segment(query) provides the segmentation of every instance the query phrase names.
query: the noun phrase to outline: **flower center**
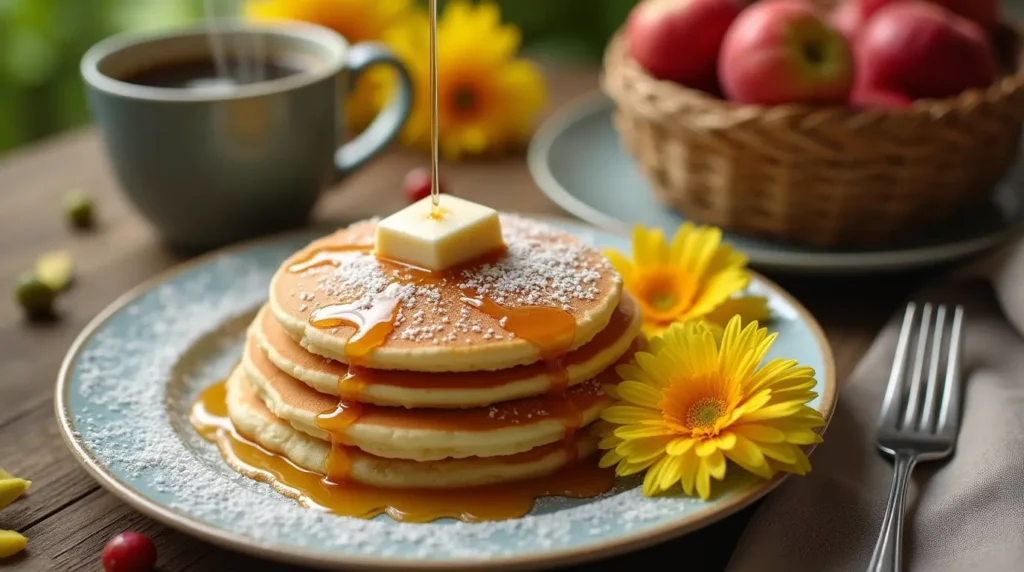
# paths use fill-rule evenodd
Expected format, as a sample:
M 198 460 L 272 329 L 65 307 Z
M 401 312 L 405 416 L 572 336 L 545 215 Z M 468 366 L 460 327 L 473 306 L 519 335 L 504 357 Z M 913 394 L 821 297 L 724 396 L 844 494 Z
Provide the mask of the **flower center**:
M 684 434 L 688 432 L 692 437 L 699 438 L 715 437 L 727 424 L 727 420 L 739 401 L 740 386 L 716 373 L 708 373 L 702 375 L 680 378 L 663 390 L 659 406 L 664 420 L 676 427 Z
M 663 267 L 648 270 L 642 273 L 637 281 L 639 298 L 643 308 L 645 317 L 656 322 L 670 322 L 674 321 L 689 310 L 695 297 L 698 285 L 688 274 L 677 268 Z
M 715 397 L 704 397 L 690 405 L 686 412 L 685 419 L 685 425 L 692 430 L 697 429 L 710 429 L 722 416 L 726 409 L 726 403 L 722 400 Z
M 471 86 L 462 85 L 455 88 L 452 96 L 452 100 L 454 107 L 457 111 L 465 113 L 475 111 L 477 104 L 477 95 Z

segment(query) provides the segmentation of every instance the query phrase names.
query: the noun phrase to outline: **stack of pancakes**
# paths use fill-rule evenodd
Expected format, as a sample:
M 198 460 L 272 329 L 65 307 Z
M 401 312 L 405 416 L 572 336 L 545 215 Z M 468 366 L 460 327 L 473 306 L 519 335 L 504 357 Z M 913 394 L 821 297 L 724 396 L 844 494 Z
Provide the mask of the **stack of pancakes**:
M 447 273 L 430 273 L 378 259 L 373 252 L 375 221 L 363 221 L 316 241 L 288 259 L 273 277 L 269 300 L 249 327 L 243 359 L 227 382 L 228 414 L 238 431 L 261 446 L 335 482 L 350 481 L 381 487 L 456 487 L 497 483 L 549 474 L 595 450 L 596 438 L 586 429 L 610 402 L 602 386 L 616 382 L 613 365 L 631 357 L 639 342 L 640 317 L 635 301 L 622 291 L 622 279 L 602 254 L 559 230 L 528 219 L 505 215 L 501 217 L 506 250 Z

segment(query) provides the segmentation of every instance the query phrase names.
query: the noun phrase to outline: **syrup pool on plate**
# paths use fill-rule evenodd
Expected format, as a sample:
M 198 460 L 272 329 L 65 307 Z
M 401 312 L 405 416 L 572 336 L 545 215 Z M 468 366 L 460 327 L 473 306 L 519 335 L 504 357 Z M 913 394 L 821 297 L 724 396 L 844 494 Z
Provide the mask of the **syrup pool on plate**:
M 597 467 L 595 462 L 576 461 L 549 476 L 509 483 L 454 489 L 392 489 L 373 487 L 351 482 L 335 483 L 319 474 L 301 469 L 285 458 L 255 444 L 236 430 L 227 415 L 225 383 L 219 382 L 206 390 L 192 408 L 191 419 L 198 432 L 206 439 L 216 444 L 225 460 L 233 469 L 250 478 L 270 483 L 280 493 L 295 499 L 305 506 L 327 510 L 337 515 L 366 518 L 385 513 L 395 520 L 409 522 L 427 522 L 443 518 L 453 518 L 469 522 L 518 518 L 529 512 L 536 499 L 548 496 L 559 496 L 573 498 L 590 498 L 611 490 L 615 473 Z M 551 451 L 542 447 L 540 451 L 530 451 L 509 462 L 526 461 Z

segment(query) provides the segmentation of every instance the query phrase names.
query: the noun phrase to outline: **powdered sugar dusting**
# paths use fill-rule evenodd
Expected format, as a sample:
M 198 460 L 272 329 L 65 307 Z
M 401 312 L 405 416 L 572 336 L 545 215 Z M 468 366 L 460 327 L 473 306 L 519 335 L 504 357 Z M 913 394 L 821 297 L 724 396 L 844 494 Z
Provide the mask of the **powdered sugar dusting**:
M 265 300 L 267 285 L 279 262 L 300 245 L 291 243 L 261 246 L 223 255 L 211 263 L 194 267 L 134 301 L 110 318 L 83 346 L 73 365 L 68 398 L 76 435 L 101 466 L 108 467 L 122 482 L 190 519 L 242 537 L 260 545 L 316 554 L 427 560 L 486 559 L 579 548 L 670 521 L 707 503 L 673 497 L 648 499 L 630 482 L 596 500 L 541 499 L 533 514 L 521 519 L 490 523 L 440 522 L 426 525 L 397 523 L 384 516 L 370 521 L 336 516 L 301 507 L 261 484 L 234 473 L 221 462 L 213 446 L 197 437 L 187 422 L 187 407 L 201 389 L 225 375 L 238 358 L 246 317 Z
M 508 247 L 508 255 L 497 262 L 464 271 L 459 287 L 471 289 L 500 303 L 513 306 L 534 305 L 562 307 L 571 312 L 574 303 L 583 300 L 594 300 L 601 294 L 599 283 L 602 276 L 612 271 L 610 262 L 587 245 L 575 240 L 568 240 L 565 233 L 542 223 L 514 216 L 502 216 L 503 237 Z

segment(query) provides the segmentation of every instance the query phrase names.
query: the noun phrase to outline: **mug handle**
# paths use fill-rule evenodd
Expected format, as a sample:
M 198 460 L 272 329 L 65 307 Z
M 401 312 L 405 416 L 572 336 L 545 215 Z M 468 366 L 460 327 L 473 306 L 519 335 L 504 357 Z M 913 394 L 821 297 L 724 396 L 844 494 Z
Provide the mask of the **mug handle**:
M 372 66 L 378 64 L 388 65 L 395 69 L 398 79 L 398 89 L 389 102 L 366 129 L 353 139 L 340 147 L 335 154 L 335 165 L 341 176 L 350 173 L 383 150 L 395 139 L 411 112 L 413 99 L 413 83 L 408 71 L 398 58 L 386 47 L 378 43 L 366 42 L 351 46 L 345 66 L 349 74 L 348 89 L 353 89 L 362 73 Z

